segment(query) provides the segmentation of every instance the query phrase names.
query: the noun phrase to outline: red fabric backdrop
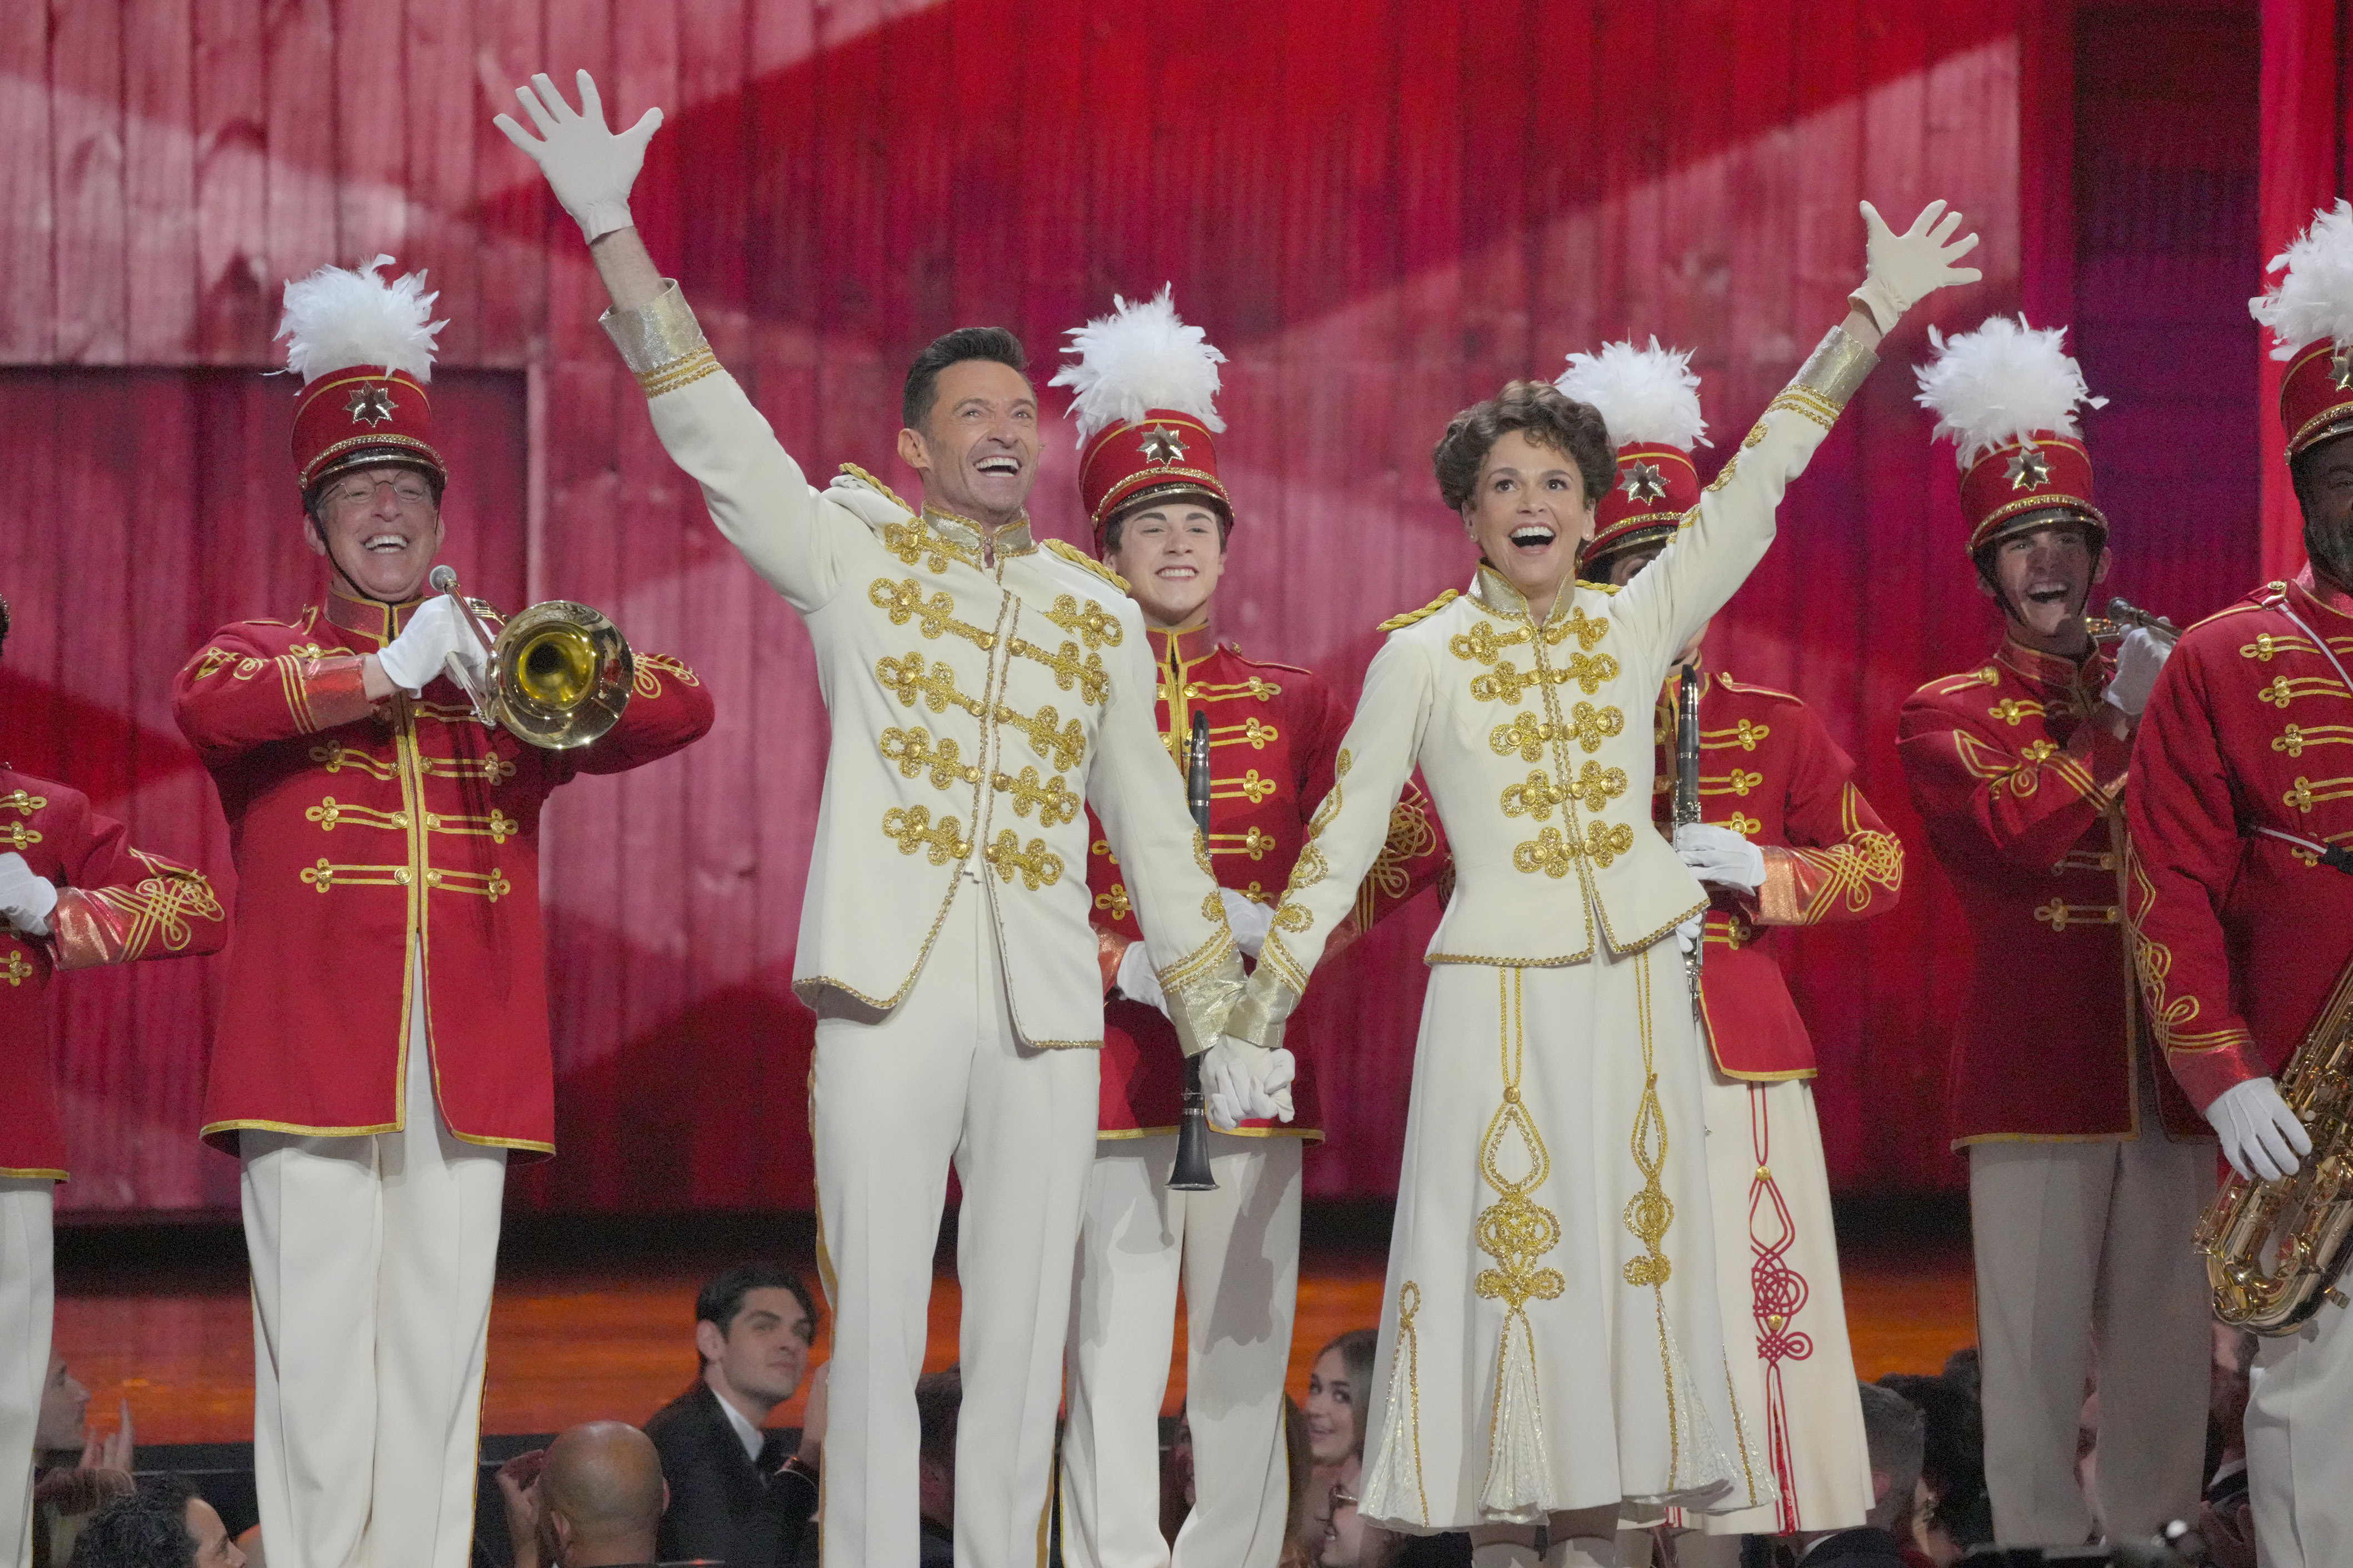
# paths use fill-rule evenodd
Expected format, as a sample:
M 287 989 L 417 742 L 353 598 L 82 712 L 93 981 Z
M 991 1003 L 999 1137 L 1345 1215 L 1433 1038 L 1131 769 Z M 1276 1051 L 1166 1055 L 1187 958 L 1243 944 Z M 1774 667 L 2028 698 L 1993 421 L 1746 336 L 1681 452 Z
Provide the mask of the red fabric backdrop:
M 1223 623 L 1251 651 L 1357 679 L 1383 617 L 1465 579 L 1470 559 L 1428 476 L 1429 446 L 1460 405 L 1628 331 L 1694 347 L 1713 428 L 1735 438 L 1831 321 L 1859 269 L 1861 195 L 1898 217 L 1946 195 L 1981 228 L 1986 284 L 1939 302 L 1950 328 L 2025 303 L 2042 320 L 2084 312 L 2086 369 L 2120 401 L 2093 428 L 2125 552 L 2113 588 L 2180 616 L 2221 604 L 2254 571 L 2252 333 L 2230 334 L 2216 301 L 2253 283 L 2254 3 L 2071 7 L 2055 0 L 1462 0 L 1383 7 L 1008 0 L 788 5 L 740 0 L 106 0 L 1 11 L 0 416 L 0 584 L 19 609 L 0 684 L 0 754 L 89 787 L 157 847 L 223 864 L 218 811 L 164 710 L 167 676 L 214 623 L 296 605 L 313 584 L 281 455 L 290 387 L 260 380 L 280 279 L 384 249 L 432 272 L 448 318 L 438 407 L 462 412 L 450 536 L 459 571 L 501 604 L 558 593 L 607 607 L 638 643 L 689 657 L 719 699 L 719 729 L 684 759 L 568 790 L 550 814 L 546 858 L 563 1154 L 516 1183 L 519 1203 L 582 1210 L 805 1205 L 807 1017 L 786 988 L 827 728 L 803 633 L 708 528 L 593 321 L 602 300 L 575 233 L 488 121 L 531 70 L 595 69 L 617 114 L 667 109 L 635 207 L 656 257 L 683 279 L 718 349 L 814 474 L 850 459 L 890 476 L 899 378 L 912 351 L 951 324 L 996 320 L 1022 332 L 1042 374 L 1065 327 L 1164 280 L 1229 355 L 1222 454 L 1242 510 Z M 1979 658 L 1997 633 L 1964 562 L 1949 454 L 1929 448 L 1905 368 L 1926 346 L 1915 321 L 1785 507 L 1783 540 L 1715 634 L 1717 662 L 1814 701 L 1914 851 L 1912 891 L 1894 916 L 1803 943 L 1797 987 L 1820 1045 L 1832 1168 L 1850 1190 L 1950 1186 L 1940 1094 L 1962 932 L 1922 847 L 1891 752 L 1894 709 L 1917 681 Z M 230 1201 L 234 1171 L 192 1136 L 216 973 L 197 965 L 77 979 L 59 1018 L 82 1206 L 166 1209 Z M 1377 1195 L 1393 1188 L 1430 910 L 1407 913 L 1337 963 L 1313 996 L 1333 1139 L 1309 1161 L 1311 1193 Z M 1080 537 L 1067 437 L 1056 438 L 1035 508 L 1048 532 Z

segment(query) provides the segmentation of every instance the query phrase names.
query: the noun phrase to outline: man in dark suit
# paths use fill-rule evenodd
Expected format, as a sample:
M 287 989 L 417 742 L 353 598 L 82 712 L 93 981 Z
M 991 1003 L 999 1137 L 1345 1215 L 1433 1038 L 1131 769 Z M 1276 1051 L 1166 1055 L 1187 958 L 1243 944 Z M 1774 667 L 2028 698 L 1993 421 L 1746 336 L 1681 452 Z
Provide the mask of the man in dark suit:
M 1890 1527 L 1906 1513 L 1920 1475 L 1925 1446 L 1925 1420 L 1920 1411 L 1894 1391 L 1866 1382 L 1859 1386 L 1875 1501 L 1862 1526 L 1820 1535 L 1805 1545 L 1798 1559 L 1801 1568 L 1906 1568 L 1906 1560 Z
M 814 1301 L 798 1275 L 774 1263 L 753 1263 L 733 1268 L 707 1283 L 698 1296 L 695 1334 L 701 1366 L 696 1384 L 646 1422 L 644 1431 L 654 1441 L 671 1498 L 658 1536 L 663 1560 L 715 1559 L 733 1568 L 795 1568 L 818 1562 L 818 1462 L 825 1426 L 826 1374 L 822 1366 L 813 1375 L 804 1426 L 799 1432 L 762 1430 L 771 1412 L 792 1397 L 809 1373 L 807 1358 L 818 1327 Z

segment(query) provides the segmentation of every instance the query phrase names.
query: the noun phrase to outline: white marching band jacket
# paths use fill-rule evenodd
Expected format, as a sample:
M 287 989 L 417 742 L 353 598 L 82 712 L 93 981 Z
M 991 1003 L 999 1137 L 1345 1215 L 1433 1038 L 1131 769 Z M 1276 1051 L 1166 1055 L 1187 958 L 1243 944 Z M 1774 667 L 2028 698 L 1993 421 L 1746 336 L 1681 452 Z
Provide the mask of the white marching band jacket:
M 1456 890 L 1428 950 L 1427 962 L 1554 967 L 1648 946 L 1706 908 L 1707 896 L 1651 821 L 1655 749 L 1651 719 L 1665 672 L 1685 642 L 1739 587 L 1773 540 L 1778 504 L 1876 360 L 1841 330 L 1834 330 L 1768 408 L 1656 560 L 1622 591 L 1569 583 L 1540 626 L 1503 576 L 1482 563 L 1469 591 L 1385 624 L 1390 634 L 1374 659 L 1338 761 L 1339 781 L 1319 808 L 1255 970 L 1227 1028 L 1235 1036 L 1271 1047 L 1388 836 L 1390 811 L 1413 768 L 1420 766 L 1455 859 Z
M 1155 717 L 1155 669 L 1142 618 L 1118 578 L 1060 542 L 1037 543 L 1024 521 L 985 541 L 980 525 L 937 512 L 909 513 L 878 483 L 818 492 L 709 348 L 674 283 L 652 303 L 604 320 L 648 393 L 655 428 L 672 459 L 701 484 L 714 522 L 808 626 L 833 732 L 799 932 L 794 989 L 809 1005 L 879 1021 L 907 995 L 955 900 L 983 898 L 997 927 L 1016 1028 L 1033 1047 L 1100 1046 L 1104 998 L 1087 879 L 1090 804 L 1117 856 L 1186 1052 L 1211 1044 L 1240 984 L 1240 959 Z

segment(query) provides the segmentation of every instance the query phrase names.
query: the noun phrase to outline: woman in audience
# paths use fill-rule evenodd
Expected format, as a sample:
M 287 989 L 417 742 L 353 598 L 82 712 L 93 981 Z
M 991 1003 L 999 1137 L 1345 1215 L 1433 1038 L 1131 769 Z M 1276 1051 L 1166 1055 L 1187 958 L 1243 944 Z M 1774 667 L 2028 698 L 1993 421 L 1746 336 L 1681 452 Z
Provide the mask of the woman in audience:
M 1342 1334 L 1324 1346 L 1313 1365 L 1303 1418 L 1312 1467 L 1303 1500 L 1303 1534 L 1295 1534 L 1293 1541 L 1306 1551 L 1308 1562 L 1355 1563 L 1355 1554 L 1334 1558 L 1325 1547 L 1336 1508 L 1332 1494 L 1335 1487 L 1348 1495 L 1347 1521 L 1352 1539 L 1356 1531 L 1354 1499 L 1358 1486 L 1366 1432 L 1366 1404 L 1371 1390 L 1377 1335 L 1373 1329 L 1359 1329 Z
M 1993 1542 L 1990 1505 L 1985 1486 L 1981 1417 L 1977 1401 L 1966 1387 L 1945 1376 L 1893 1373 L 1878 1381 L 1921 1409 L 1925 1422 L 1925 1452 L 1914 1513 L 1915 1540 L 1918 1549 L 1941 1568 L 1958 1562 L 1973 1546 Z

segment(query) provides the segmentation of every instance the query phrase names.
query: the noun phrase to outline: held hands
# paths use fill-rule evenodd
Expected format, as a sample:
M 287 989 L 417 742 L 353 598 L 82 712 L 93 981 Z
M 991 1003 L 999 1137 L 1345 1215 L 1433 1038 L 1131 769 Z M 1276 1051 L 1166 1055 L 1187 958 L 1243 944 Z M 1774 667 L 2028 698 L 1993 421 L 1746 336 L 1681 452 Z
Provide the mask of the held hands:
M 0 854 L 0 922 L 27 936 L 41 937 L 50 934 L 49 915 L 58 901 L 58 890 L 48 879 L 32 871 L 21 854 L 12 851 Z
M 2308 1133 L 2280 1095 L 2273 1078 L 2261 1078 L 2240 1082 L 2215 1098 L 2204 1113 L 2217 1133 L 2225 1157 L 2238 1175 L 2249 1180 L 2276 1180 L 2293 1173 L 2314 1146 Z
M 1906 234 L 1895 235 L 1868 200 L 1860 204 L 1867 232 L 1867 274 L 1865 282 L 1850 296 L 1852 302 L 1867 310 L 1883 334 L 1892 330 L 1905 311 L 1937 288 L 1980 281 L 1980 270 L 1953 265 L 1977 247 L 1979 238 L 1974 232 L 1954 238 L 1964 220 L 1958 212 L 1947 212 L 1947 203 L 1937 199 L 1922 210 Z
M 1262 905 L 1232 889 L 1220 888 L 1219 891 L 1226 913 L 1229 926 L 1240 951 L 1252 959 L 1256 959 L 1271 929 L 1274 911 L 1271 906 Z
M 2135 626 L 2126 632 L 2117 647 L 2115 669 L 2103 698 L 2130 719 L 2138 719 L 2145 710 L 2155 682 L 2173 647 L 2144 627 Z
M 634 226 L 627 199 L 643 162 L 646 145 L 663 120 L 660 108 L 652 108 L 629 130 L 617 133 L 607 128 L 600 97 L 590 73 L 582 68 L 576 78 L 583 106 L 575 114 L 544 72 L 533 76 L 531 86 L 517 89 L 518 100 L 541 134 L 533 139 L 510 115 L 499 114 L 493 122 L 540 166 L 557 199 L 591 243 L 607 233 Z
M 487 669 L 488 658 L 480 638 L 452 599 L 444 593 L 427 601 L 413 613 L 404 631 L 375 656 L 386 679 L 413 696 L 419 696 L 426 686 L 444 673 L 445 660 L 454 655 L 479 680 Z
M 1295 1059 L 1287 1049 L 1268 1050 L 1230 1036 L 1221 1036 L 1201 1056 L 1201 1084 L 1211 1124 L 1229 1131 L 1249 1119 L 1272 1119 L 1289 1123 L 1294 1113 L 1289 1089 L 1295 1077 Z
M 1701 882 L 1746 893 L 1754 893 L 1767 879 L 1762 851 L 1737 830 L 1717 825 L 1693 823 L 1675 827 L 1672 845 L 1684 864 Z

